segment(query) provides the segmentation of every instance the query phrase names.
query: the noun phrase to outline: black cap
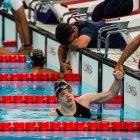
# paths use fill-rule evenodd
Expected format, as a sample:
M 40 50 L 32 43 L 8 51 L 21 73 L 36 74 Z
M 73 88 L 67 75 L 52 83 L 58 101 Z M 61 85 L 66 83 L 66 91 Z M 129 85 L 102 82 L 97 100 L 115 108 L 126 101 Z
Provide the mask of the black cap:
M 43 51 L 39 49 L 35 49 L 31 52 L 30 56 L 31 58 L 31 62 L 33 66 L 43 66 L 45 64 L 46 60 L 43 54 Z
M 58 98 L 60 92 L 66 89 L 68 89 L 72 87 L 64 80 L 61 79 L 57 81 L 56 82 L 54 86 L 54 91 L 57 98 Z

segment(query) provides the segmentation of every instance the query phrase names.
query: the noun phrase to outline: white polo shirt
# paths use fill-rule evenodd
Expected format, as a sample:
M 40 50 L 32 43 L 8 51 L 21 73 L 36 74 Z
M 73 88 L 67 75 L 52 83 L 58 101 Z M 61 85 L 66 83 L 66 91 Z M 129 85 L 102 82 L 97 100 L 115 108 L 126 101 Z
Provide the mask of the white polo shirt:
M 4 0 L 3 4 L 5 8 L 10 9 L 14 9 L 16 11 L 23 5 L 22 0 Z

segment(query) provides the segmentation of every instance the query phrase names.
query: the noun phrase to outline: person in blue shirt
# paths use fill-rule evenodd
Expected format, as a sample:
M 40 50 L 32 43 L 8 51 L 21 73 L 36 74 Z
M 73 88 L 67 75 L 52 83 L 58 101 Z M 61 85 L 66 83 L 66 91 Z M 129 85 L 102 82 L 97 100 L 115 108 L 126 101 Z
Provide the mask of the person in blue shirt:
M 67 23 L 60 23 L 56 28 L 55 34 L 57 41 L 61 44 L 58 50 L 58 53 L 60 65 L 62 69 L 64 72 L 68 70 L 66 69 L 71 69 L 70 65 L 66 63 L 67 54 L 69 49 L 77 49 L 92 48 L 96 48 L 97 46 L 97 38 L 99 29 L 103 27 L 111 25 L 112 24 L 107 24 L 101 21 L 97 22 L 94 22 L 90 20 L 85 20 L 87 21 L 81 21 L 75 22 L 71 24 Z M 120 48 L 124 47 L 121 45 L 125 45 L 124 46 L 126 45 L 121 43 L 123 42 L 124 44 L 124 40 L 120 34 L 115 34 L 110 37 L 109 47 L 112 48 Z M 104 44 L 101 44 L 100 48 L 104 47 Z
M 104 1 L 98 4 L 94 9 L 92 15 L 92 20 L 96 22 L 97 21 L 101 20 L 103 18 L 113 18 L 127 15 L 131 13 L 133 9 L 133 0 L 104 0 Z
M 19 34 L 21 41 L 21 47 L 19 51 L 20 53 L 25 54 L 30 53 L 32 46 L 31 42 L 30 41 L 30 35 L 29 31 L 28 24 L 25 14 L 23 5 L 22 0 L 0 0 L 0 7 L 2 4 L 4 8 L 9 9 L 11 10 L 15 20 L 16 24 L 17 30 L 19 33 Z

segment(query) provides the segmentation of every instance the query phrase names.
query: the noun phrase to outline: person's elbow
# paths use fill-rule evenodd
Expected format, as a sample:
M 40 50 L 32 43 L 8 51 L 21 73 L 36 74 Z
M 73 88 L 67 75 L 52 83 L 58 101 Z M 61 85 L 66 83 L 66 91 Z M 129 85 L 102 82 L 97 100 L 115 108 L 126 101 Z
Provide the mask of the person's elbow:
M 89 46 L 89 41 L 80 41 L 78 45 L 76 45 L 80 47 L 78 48 L 81 49 L 87 48 L 88 44 Z
M 72 48 L 78 49 L 82 49 L 87 48 L 87 45 L 86 44 L 81 42 L 81 43 L 73 45 L 74 47 Z
M 76 41 L 75 41 L 71 44 L 72 48 L 78 49 L 82 49 L 87 48 L 87 47 L 89 43 L 89 41 L 80 40 L 80 39 Z
M 83 42 L 79 47 L 79 49 L 82 49 L 87 48 L 87 44 L 86 46 Z

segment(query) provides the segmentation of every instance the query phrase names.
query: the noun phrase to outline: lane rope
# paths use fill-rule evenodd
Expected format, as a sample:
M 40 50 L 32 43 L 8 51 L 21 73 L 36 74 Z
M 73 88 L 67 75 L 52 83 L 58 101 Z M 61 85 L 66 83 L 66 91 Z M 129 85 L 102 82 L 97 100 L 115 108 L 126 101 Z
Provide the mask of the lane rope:
M 0 62 L 14 62 L 15 63 L 16 62 L 21 63 L 25 63 L 27 59 L 26 56 L 27 55 L 0 55 Z
M 57 96 L 51 95 L 46 96 L 40 95 L 36 96 L 28 95 L 22 95 L 24 96 L 20 95 L 15 95 L 17 96 L 0 96 L 0 103 L 58 103 L 58 101 L 56 97 Z M 110 100 L 112 101 L 110 101 L 105 104 L 121 104 L 122 102 L 122 97 L 120 96 L 115 97 L 117 98 Z M 79 96 L 74 96 L 75 98 Z
M 39 74 L 35 73 L 27 73 L 17 74 L 15 73 L 11 74 L 3 73 L 1 74 L 0 75 L 0 81 L 55 81 L 61 78 L 61 74 L 57 73 L 50 74 L 46 73 Z M 81 77 L 80 79 L 80 74 L 63 74 L 63 79 L 67 81 L 80 81 Z
M 0 131 L 140 131 L 140 122 L 0 122 Z

